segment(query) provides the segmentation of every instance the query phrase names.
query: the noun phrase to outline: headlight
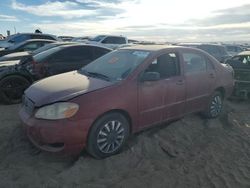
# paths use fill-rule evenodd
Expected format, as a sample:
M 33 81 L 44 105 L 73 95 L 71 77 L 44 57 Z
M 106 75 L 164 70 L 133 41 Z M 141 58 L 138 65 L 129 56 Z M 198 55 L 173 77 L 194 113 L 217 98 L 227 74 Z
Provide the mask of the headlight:
M 39 119 L 43 119 L 54 120 L 63 119 L 73 117 L 71 116 L 75 115 L 79 108 L 79 105 L 74 103 L 66 102 L 60 102 L 54 104 L 42 107 L 36 112 L 35 117 Z

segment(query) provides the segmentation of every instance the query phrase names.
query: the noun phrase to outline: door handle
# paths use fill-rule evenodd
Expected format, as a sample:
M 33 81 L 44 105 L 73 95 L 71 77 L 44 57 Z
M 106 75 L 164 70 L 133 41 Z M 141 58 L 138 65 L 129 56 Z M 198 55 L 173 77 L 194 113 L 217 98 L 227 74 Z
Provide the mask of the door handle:
M 179 80 L 175 83 L 178 85 L 183 85 L 184 83 L 184 81 L 183 80 Z

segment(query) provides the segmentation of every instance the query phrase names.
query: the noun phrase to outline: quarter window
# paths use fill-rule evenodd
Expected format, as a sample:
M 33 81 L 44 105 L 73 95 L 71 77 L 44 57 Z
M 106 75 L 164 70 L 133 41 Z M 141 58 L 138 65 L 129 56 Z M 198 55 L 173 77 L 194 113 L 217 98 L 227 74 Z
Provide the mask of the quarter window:
M 185 63 L 186 74 L 187 73 L 193 73 L 202 72 L 206 71 L 207 67 L 206 59 L 202 56 L 198 54 L 192 53 L 183 53 L 183 59 Z

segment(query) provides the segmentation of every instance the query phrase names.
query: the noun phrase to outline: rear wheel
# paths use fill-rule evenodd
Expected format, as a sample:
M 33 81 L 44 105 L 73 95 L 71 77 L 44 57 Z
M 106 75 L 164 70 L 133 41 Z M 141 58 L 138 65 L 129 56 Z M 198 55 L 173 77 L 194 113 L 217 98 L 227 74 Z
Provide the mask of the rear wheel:
M 4 103 L 9 104 L 13 104 L 20 103 L 24 90 L 30 86 L 30 82 L 25 78 L 21 76 L 16 75 L 12 75 L 4 78 L 0 81 L 0 96 Z
M 104 158 L 113 155 L 117 153 L 121 150 L 125 143 L 129 135 L 129 124 L 127 120 L 122 114 L 118 113 L 110 113 L 103 116 L 95 122 L 89 133 L 87 147 L 88 152 L 93 156 L 96 158 Z
M 208 118 L 215 118 L 219 116 L 222 110 L 223 104 L 223 100 L 222 95 L 219 91 L 215 91 L 211 98 L 210 97 L 210 101 L 206 111 L 205 110 L 204 115 Z

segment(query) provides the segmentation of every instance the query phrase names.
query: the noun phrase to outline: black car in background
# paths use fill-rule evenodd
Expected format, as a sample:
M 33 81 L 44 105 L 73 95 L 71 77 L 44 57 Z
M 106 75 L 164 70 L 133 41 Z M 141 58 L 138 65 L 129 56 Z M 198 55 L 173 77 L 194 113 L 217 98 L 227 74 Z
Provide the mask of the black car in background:
M 217 59 L 219 62 L 224 63 L 226 59 L 230 58 L 231 56 L 227 51 L 225 47 L 222 45 L 215 44 L 197 43 L 180 43 L 177 45 L 190 47 L 197 48 L 198 48 L 205 51 Z
M 231 65 L 234 70 L 234 74 L 235 84 L 233 95 L 240 98 L 245 100 L 249 98 L 250 98 L 250 51 L 244 51 L 240 53 L 227 60 L 225 63 Z
M 33 51 L 39 48 L 44 46 L 45 45 L 50 43 L 54 43 L 55 42 L 54 40 L 38 39 L 30 39 L 32 40 L 27 40 L 23 42 L 13 46 L 11 46 L 0 51 L 0 57 L 5 55 L 17 52 L 29 51 Z
M 71 45 L 63 45 L 49 49 L 28 58 L 23 61 L 18 62 L 17 60 L 13 62 L 9 61 L 0 63 L 0 98 L 4 103 L 9 104 L 20 103 L 22 95 L 25 89 L 29 87 L 34 81 L 50 76 L 78 69 L 88 64 L 92 61 L 110 52 L 111 49 L 94 45 L 88 44 L 73 44 Z
M 52 42 L 54 43 L 49 43 L 33 51 L 17 52 L 2 56 L 1 58 L 0 56 L 0 64 L 1 62 L 2 61 L 19 60 L 26 58 L 33 55 L 33 56 L 44 51 L 58 46 L 65 45 L 78 44 L 74 42 Z
M 230 65 L 234 68 L 241 69 L 239 68 L 246 69 L 250 69 L 250 51 L 244 51 L 236 55 L 225 61 L 225 63 L 229 64 Z
M 223 45 L 225 46 L 228 53 L 233 56 L 238 54 L 243 51 L 245 50 L 240 46 L 238 45 L 233 45 L 225 44 L 227 45 Z
M 0 48 L 7 48 L 11 46 L 16 45 L 27 40 L 32 39 L 41 39 L 52 40 L 61 41 L 56 36 L 47 34 L 37 33 L 18 33 L 16 34 L 8 36 L 6 39 L 0 41 Z

